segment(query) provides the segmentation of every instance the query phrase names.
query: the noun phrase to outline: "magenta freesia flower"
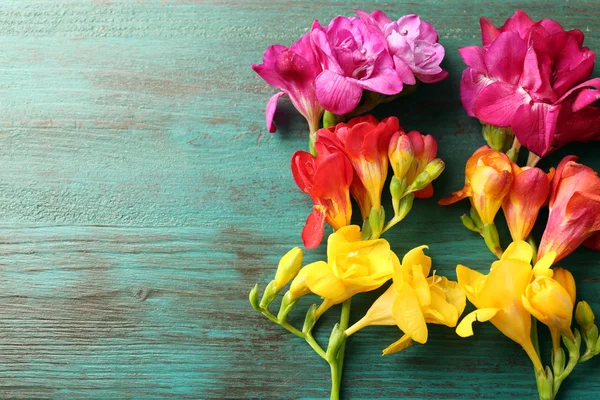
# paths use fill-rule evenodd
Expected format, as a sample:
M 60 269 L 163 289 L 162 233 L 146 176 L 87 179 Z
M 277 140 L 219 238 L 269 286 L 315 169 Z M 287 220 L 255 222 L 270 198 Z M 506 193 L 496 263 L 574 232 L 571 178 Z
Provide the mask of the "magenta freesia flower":
M 319 123 L 323 110 L 317 98 L 315 91 L 315 80 L 322 70 L 321 66 L 312 47 L 309 33 L 305 34 L 289 48 L 281 45 L 270 46 L 265 52 L 263 58 L 263 64 L 252 64 L 253 70 L 270 85 L 282 90 L 272 96 L 267 104 L 266 113 L 266 121 L 269 132 L 275 132 L 276 130 L 273 119 L 278 99 L 287 93 L 294 106 L 306 119 L 310 128 L 310 132 L 316 132 L 319 128 Z
M 388 50 L 386 41 L 379 30 L 369 26 L 359 18 L 338 16 L 332 20 L 330 24 L 324 27 L 320 25 L 318 21 L 314 22 L 310 33 L 312 41 L 323 70 L 317 77 L 315 82 L 317 98 L 325 109 L 336 114 L 346 114 L 353 110 L 359 104 L 363 89 L 387 95 L 393 95 L 399 93 L 403 86 L 394 68 L 394 63 Z
M 393 58 L 394 66 L 400 80 L 405 84 L 414 85 L 417 79 L 425 83 L 433 83 L 444 79 L 449 74 L 439 66 L 445 56 L 445 51 L 442 45 L 438 43 L 438 34 L 431 23 L 421 20 L 419 16 L 414 14 L 404 16 L 396 21 L 391 21 L 383 11 L 377 10 L 370 14 L 360 10 L 355 10 L 361 19 L 371 26 L 377 27 L 385 38 L 387 43 L 389 52 Z
M 468 67 L 463 74 L 461 82 L 461 97 L 463 105 L 469 115 L 476 117 L 483 123 L 501 127 L 510 127 L 521 144 L 541 158 L 567 143 L 593 140 L 600 138 L 600 108 L 593 104 L 600 96 L 600 78 L 588 80 L 593 70 L 595 53 L 583 45 L 584 35 L 580 30 L 565 31 L 558 22 L 549 19 L 533 22 L 524 11 L 519 10 L 498 29 L 487 18 L 481 18 L 481 26 L 483 47 L 473 46 L 458 49 Z

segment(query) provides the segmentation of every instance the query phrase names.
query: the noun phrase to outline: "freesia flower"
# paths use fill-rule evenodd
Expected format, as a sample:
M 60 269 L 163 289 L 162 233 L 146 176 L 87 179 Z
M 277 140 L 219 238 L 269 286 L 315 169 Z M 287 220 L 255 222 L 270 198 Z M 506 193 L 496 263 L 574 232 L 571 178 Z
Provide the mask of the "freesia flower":
M 536 221 L 540 209 L 546 202 L 550 189 L 550 182 L 554 174 L 554 168 L 547 174 L 538 168 L 532 167 L 525 167 L 521 168 L 512 162 L 513 180 L 509 193 L 504 199 L 502 206 L 509 228 L 513 241 L 525 240 L 529 235 Z
M 355 109 L 359 103 L 362 95 L 363 89 L 387 95 L 393 95 L 399 93 L 403 86 L 394 68 L 394 63 L 389 53 L 385 39 L 378 30 L 370 28 L 367 24 L 358 18 L 338 16 L 331 21 L 329 25 L 322 27 L 318 21 L 314 22 L 310 33 L 313 45 L 323 70 L 317 77 L 315 83 L 317 97 L 324 108 L 335 114 L 345 114 Z
M 296 247 L 289 251 L 280 259 L 274 280 L 275 287 L 279 289 L 283 288 L 287 283 L 297 276 L 298 273 L 302 266 L 303 257 L 303 253 L 301 249 Z
M 428 246 L 420 246 L 408 252 L 400 263 L 398 259 L 394 254 L 394 266 L 393 283 L 384 294 L 375 301 L 364 317 L 346 331 L 347 336 L 367 326 L 374 325 L 397 325 L 404 333 L 401 339 L 391 345 L 383 351 L 383 355 L 397 352 L 411 345 L 413 341 L 424 344 L 427 340 L 428 334 L 426 323 L 439 324 L 454 327 L 463 311 L 466 304 L 465 295 L 456 282 L 450 281 L 447 278 L 435 275 L 428 277 L 431 269 L 431 258 L 425 255 L 423 249 Z
M 493 224 L 495 216 L 501 207 L 504 198 L 509 192 L 512 182 L 512 168 L 511 163 L 506 155 L 490 148 L 489 146 L 482 146 L 472 155 L 467 162 L 465 172 L 465 186 L 459 191 L 453 193 L 451 197 L 438 201 L 442 205 L 449 205 L 468 197 L 484 224 Z
M 580 30 L 565 31 L 558 22 L 549 19 L 533 22 L 524 11 L 518 10 L 501 28 L 495 28 L 487 18 L 481 18 L 481 26 L 483 47 L 471 46 L 458 49 L 468 67 L 463 73 L 461 83 L 461 97 L 463 105 L 468 114 L 477 118 L 483 123 L 501 127 L 510 127 L 521 144 L 541 158 L 569 142 L 582 142 L 598 139 L 600 135 L 600 108 L 593 104 L 599 98 L 600 78 L 588 80 L 593 70 L 595 53 L 583 45 L 584 35 Z
M 270 46 L 265 52 L 263 58 L 263 64 L 252 64 L 252 69 L 271 86 L 281 89 L 281 91 L 272 96 L 267 104 L 266 113 L 266 122 L 269 132 L 275 132 L 276 130 L 273 119 L 279 98 L 287 94 L 295 108 L 305 117 L 309 125 L 310 133 L 318 131 L 320 119 L 323 113 L 323 109 L 318 101 L 315 89 L 315 80 L 322 70 L 321 66 L 317 59 L 311 44 L 310 35 L 306 34 L 288 48 L 281 45 Z
M 448 73 L 439 66 L 445 56 L 445 51 L 442 45 L 438 43 L 438 34 L 431 23 L 421 20 L 419 16 L 414 14 L 404 16 L 396 21 L 391 21 L 383 11 L 377 10 L 370 14 L 360 10 L 355 10 L 361 19 L 370 26 L 378 28 L 385 39 L 390 53 L 393 58 L 395 70 L 403 84 L 413 85 L 417 84 L 417 79 L 425 83 L 434 83 L 446 78 Z
M 570 327 L 572 320 L 575 301 L 575 284 L 573 276 L 566 270 L 557 267 L 554 271 L 553 279 L 547 276 L 541 276 L 537 277 L 528 285 L 522 298 L 524 307 L 537 319 L 546 325 L 550 328 L 553 343 L 553 347 L 556 351 L 560 346 L 560 336 L 563 332 L 570 340 L 575 341 L 573 333 Z
M 563 159 L 559 165 L 551 184 L 551 190 L 549 200 L 549 215 L 546 227 L 540 243 L 538 257 L 542 257 L 550 252 L 556 252 L 556 258 L 557 262 L 572 252 L 595 232 L 600 231 L 600 178 L 595 171 L 586 166 L 576 163 L 577 157 L 569 156 Z
M 391 250 L 389 244 L 385 239 L 367 240 L 362 240 L 362 235 L 359 227 L 355 225 L 349 225 L 341 228 L 329 236 L 327 250 L 327 262 L 320 261 L 304 266 L 294 280 L 290 289 L 292 296 L 305 294 L 309 291 L 325 298 L 323 303 L 315 313 L 320 315 L 333 305 L 340 303 L 358 293 L 370 291 L 376 289 L 391 278 L 393 270 L 393 259 L 395 255 Z
M 511 244 L 506 250 L 499 261 L 493 262 L 489 274 L 485 275 L 462 265 L 457 266 L 457 271 L 458 284 L 465 292 L 468 299 L 477 309 L 465 317 L 459 324 L 456 331 L 459 336 L 466 337 L 473 335 L 472 324 L 476 321 L 484 322 L 489 321 L 506 336 L 520 345 L 527 352 L 537 372 L 543 369 L 542 365 L 531 340 L 531 315 L 524 306 L 522 299 L 528 286 L 535 276 L 552 276 L 550 268 L 555 255 L 551 253 L 539 261 L 532 270 L 531 263 L 533 252 L 531 246 L 525 242 L 519 241 Z
M 356 117 L 345 123 L 340 123 L 335 126 L 325 129 L 320 129 L 317 134 L 317 151 L 320 155 L 323 148 L 327 151 L 341 151 L 348 157 L 354 169 L 355 175 L 350 188 L 353 196 L 358 201 L 364 219 L 368 216 L 372 207 L 379 211 L 381 204 L 381 193 L 387 177 L 388 165 L 388 146 L 391 136 L 402 129 L 396 117 L 390 117 L 379 122 L 373 116 L 369 115 L 364 117 Z
M 323 147 L 318 158 L 307 152 L 297 151 L 292 157 L 291 167 L 294 179 L 299 188 L 310 196 L 314 204 L 313 210 L 307 219 L 301 235 L 306 248 L 313 248 L 319 245 L 323 237 L 325 221 L 336 230 L 350 224 L 352 209 L 349 188 L 353 178 L 352 166 L 344 154 L 336 151 L 329 153 Z
M 391 138 L 388 150 L 388 155 L 394 172 L 394 176 L 401 180 L 405 177 L 407 186 L 409 186 L 414 182 L 416 177 L 423 172 L 426 166 L 435 159 L 437 152 L 437 141 L 430 135 L 423 135 L 417 131 L 411 131 L 407 133 L 398 132 Z M 428 198 L 433 196 L 433 186 L 430 182 L 426 188 L 414 193 L 416 198 Z

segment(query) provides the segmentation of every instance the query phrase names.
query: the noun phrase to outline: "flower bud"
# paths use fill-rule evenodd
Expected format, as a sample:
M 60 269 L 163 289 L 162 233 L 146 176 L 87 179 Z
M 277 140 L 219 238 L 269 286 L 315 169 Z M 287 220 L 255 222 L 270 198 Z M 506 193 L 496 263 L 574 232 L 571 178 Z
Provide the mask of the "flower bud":
M 577 305 L 575 314 L 576 320 L 582 328 L 584 332 L 592 328 L 594 324 L 595 320 L 595 316 L 589 304 L 585 301 L 580 301 Z
M 433 180 L 437 179 L 443 171 L 445 167 L 444 162 L 439 158 L 433 160 L 426 165 L 424 169 L 415 179 L 408 189 L 410 193 L 419 191 L 425 189 Z
M 572 319 L 574 304 L 570 294 L 562 285 L 552 278 L 545 276 L 539 276 L 525 288 L 525 293 L 522 297 L 523 305 L 532 315 L 551 329 L 558 329 L 573 341 L 574 337 L 570 327 Z
M 259 305 L 258 294 L 258 284 L 256 284 L 250 292 L 249 295 L 249 301 L 253 308 L 258 311 L 260 309 Z
M 487 142 L 490 147 L 495 150 L 500 152 L 505 153 L 509 150 L 513 142 L 514 138 L 514 133 L 511 128 L 504 128 L 486 124 L 482 125 L 482 133 L 484 138 Z
M 280 309 L 277 316 L 279 323 L 281 323 L 285 322 L 289 313 L 294 307 L 299 299 L 292 300 L 290 292 L 288 291 L 283 297 L 280 305 Z
M 464 226 L 468 229 L 475 232 L 480 233 L 481 233 L 481 229 L 476 226 L 474 222 L 470 217 L 465 214 L 463 214 L 460 218 Z
M 394 176 L 401 180 L 406 176 L 413 162 L 414 156 L 414 150 L 410 139 L 410 137 L 397 131 L 392 138 L 389 145 L 388 155 L 394 172 Z
M 306 281 L 307 276 L 309 271 L 307 268 L 302 268 L 293 280 L 290 286 L 289 292 L 291 301 L 298 299 L 298 298 L 311 293 Z
M 303 334 L 311 331 L 315 324 L 317 319 L 316 315 L 316 311 L 318 307 L 315 303 L 309 309 L 306 314 L 304 324 L 302 330 Z
M 275 281 L 273 280 L 266 287 L 260 302 L 259 306 L 264 309 L 268 307 L 273 301 L 277 296 L 280 290 L 275 284 Z
M 336 359 L 339 351 L 343 344 L 345 343 L 347 336 L 344 330 L 340 326 L 339 324 L 336 324 L 333 329 L 330 336 L 327 350 L 326 354 L 327 358 L 330 362 L 334 362 Z
M 274 280 L 276 287 L 280 290 L 290 281 L 296 277 L 302 266 L 303 256 L 303 252 L 298 246 L 289 251 L 280 259 Z
M 400 200 L 403 196 L 406 190 L 407 183 L 406 178 L 400 179 L 393 175 L 390 184 L 390 193 L 392 197 L 392 202 L 395 215 L 399 212 L 398 211 Z

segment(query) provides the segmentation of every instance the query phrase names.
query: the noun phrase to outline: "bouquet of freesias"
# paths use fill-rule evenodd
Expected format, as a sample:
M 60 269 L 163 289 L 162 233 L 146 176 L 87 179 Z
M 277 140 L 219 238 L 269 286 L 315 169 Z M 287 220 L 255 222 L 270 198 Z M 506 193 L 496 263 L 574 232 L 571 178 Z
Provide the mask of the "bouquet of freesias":
M 575 156 L 566 157 L 557 167 L 545 172 L 535 166 L 540 159 L 569 142 L 597 140 L 600 136 L 600 109 L 595 103 L 600 97 L 600 78 L 590 79 L 596 54 L 583 45 L 584 36 L 580 30 L 566 31 L 554 20 L 533 21 L 520 9 L 499 28 L 481 18 L 482 45 L 458 49 L 468 68 L 462 73 L 461 100 L 468 114 L 481 120 L 486 145 L 476 150 L 466 163 L 464 187 L 438 203 L 447 205 L 469 197 L 471 213 L 461 217 L 463 225 L 481 235 L 495 258 L 487 275 L 459 264 L 456 270 L 457 282 L 435 273 L 425 244 L 399 257 L 381 235 L 406 218 L 415 199 L 433 197 L 432 183 L 444 171 L 444 162 L 437 157 L 437 141 L 431 136 L 403 129 L 395 116 L 380 120 L 365 114 L 381 103 L 412 93 L 420 83 L 428 84 L 443 80 L 449 73 L 440 67 L 445 51 L 432 24 L 410 14 L 393 21 L 380 10 L 370 14 L 357 9 L 355 17 L 338 16 L 325 26 L 315 20 L 309 32 L 289 47 L 274 44 L 265 51 L 262 64 L 251 65 L 260 77 L 279 90 L 266 104 L 266 122 L 270 133 L 275 131 L 273 120 L 278 100 L 285 95 L 308 122 L 308 151 L 297 150 L 291 157 L 291 170 L 295 183 L 314 202 L 300 236 L 307 250 L 321 245 L 327 223 L 334 230 L 327 239 L 327 259 L 303 265 L 303 252 L 298 246 L 282 256 L 273 279 L 260 294 L 258 284 L 250 292 L 251 307 L 304 341 L 331 367 L 331 399 L 339 399 L 346 339 L 370 325 L 390 325 L 399 328 L 399 339 L 382 350 L 384 355 L 402 351 L 414 343 L 425 344 L 428 338 L 427 324 L 442 324 L 454 329 L 461 338 L 473 335 L 472 323 L 488 321 L 525 350 L 533 365 L 540 399 L 554 399 L 562 383 L 578 364 L 600 354 L 600 342 L 592 310 L 586 301 L 576 302 L 576 284 L 570 272 L 555 265 L 582 244 L 600 251 L 600 179 L 592 169 L 578 163 Z M 321 347 L 312 334 L 319 318 L 335 304 L 342 304 L 339 322 L 332 329 L 327 346 Z M 350 325 L 351 300 L 354 295 L 378 289 L 391 280 L 391 284 L 358 321 Z M 308 308 L 303 327 L 294 327 L 286 317 L 308 293 L 319 295 L 323 301 Z M 538 321 L 550 328 L 552 355 L 549 367 L 543 364 L 537 338 Z M 502 207 L 513 242 L 503 249 L 495 221 Z M 549 206 L 549 217 L 538 247 L 531 231 L 543 206 Z M 383 190 L 390 190 L 392 214 L 387 216 L 382 201 Z M 359 210 L 363 226 L 351 225 L 353 200 Z M 517 164 L 522 147 L 530 151 L 525 167 Z M 468 299 L 476 308 L 459 322 Z M 272 312 L 270 306 L 279 297 L 279 311 Z M 580 328 L 572 327 L 573 315 Z

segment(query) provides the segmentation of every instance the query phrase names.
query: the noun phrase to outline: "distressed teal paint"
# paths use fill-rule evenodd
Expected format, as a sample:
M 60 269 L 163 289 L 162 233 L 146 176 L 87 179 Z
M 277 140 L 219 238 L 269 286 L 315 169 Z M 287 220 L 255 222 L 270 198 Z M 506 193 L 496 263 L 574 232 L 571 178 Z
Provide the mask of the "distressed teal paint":
M 40 399 L 263 398 L 325 398 L 329 387 L 329 369 L 301 342 L 250 310 L 246 294 L 256 281 L 263 286 L 271 278 L 279 256 L 300 242 L 300 231 L 311 204 L 294 186 L 289 169 L 290 154 L 306 145 L 306 126 L 287 104 L 276 117 L 281 132 L 270 134 L 264 129 L 264 106 L 273 91 L 252 72 L 248 64 L 261 61 L 263 49 L 274 42 L 289 44 L 307 30 L 314 17 L 325 21 L 339 13 L 380 8 L 393 15 L 416 12 L 435 24 L 448 54 L 444 64 L 451 78 L 377 110 L 378 116 L 397 115 L 406 129 L 418 129 L 436 136 L 448 168 L 436 185 L 436 199 L 461 186 L 464 161 L 481 142 L 478 123 L 464 114 L 458 96 L 458 81 L 464 66 L 455 48 L 479 43 L 478 17 L 485 14 L 498 24 L 521 6 L 535 19 L 556 18 L 567 27 L 583 29 L 588 47 L 600 52 L 599 13 L 596 1 L 445 1 L 395 2 L 114 0 L 103 1 L 6 0 L 0 3 L 0 282 L 0 397 Z M 490 326 L 481 325 L 472 340 L 462 340 L 443 327 L 432 327 L 428 346 L 415 346 L 400 354 L 382 358 L 379 351 L 399 337 L 394 328 L 368 328 L 349 340 L 344 394 L 346 398 L 477 399 L 535 398 L 532 372 L 524 353 Z M 458 217 L 468 208 L 466 203 L 443 209 L 432 200 L 418 202 L 406 222 L 387 236 L 398 253 L 427 242 L 439 273 L 453 276 L 457 261 L 484 270 L 491 260 L 482 241 L 461 227 Z M 563 262 L 574 271 L 580 293 L 600 313 L 600 263 L 597 254 L 581 249 Z M 598 359 L 579 367 L 564 385 L 563 399 L 596 398 L 600 386 Z M 600 170 L 599 144 L 571 146 L 541 163 L 545 169 L 568 153 L 579 153 L 583 162 Z M 354 301 L 353 318 L 360 316 L 377 294 L 366 294 Z M 307 253 L 307 262 L 324 257 L 324 248 Z M 336 318 L 334 311 L 322 324 L 329 327 Z M 300 324 L 302 316 L 296 312 L 291 319 Z M 328 333 L 325 326 L 318 333 L 323 339 Z

